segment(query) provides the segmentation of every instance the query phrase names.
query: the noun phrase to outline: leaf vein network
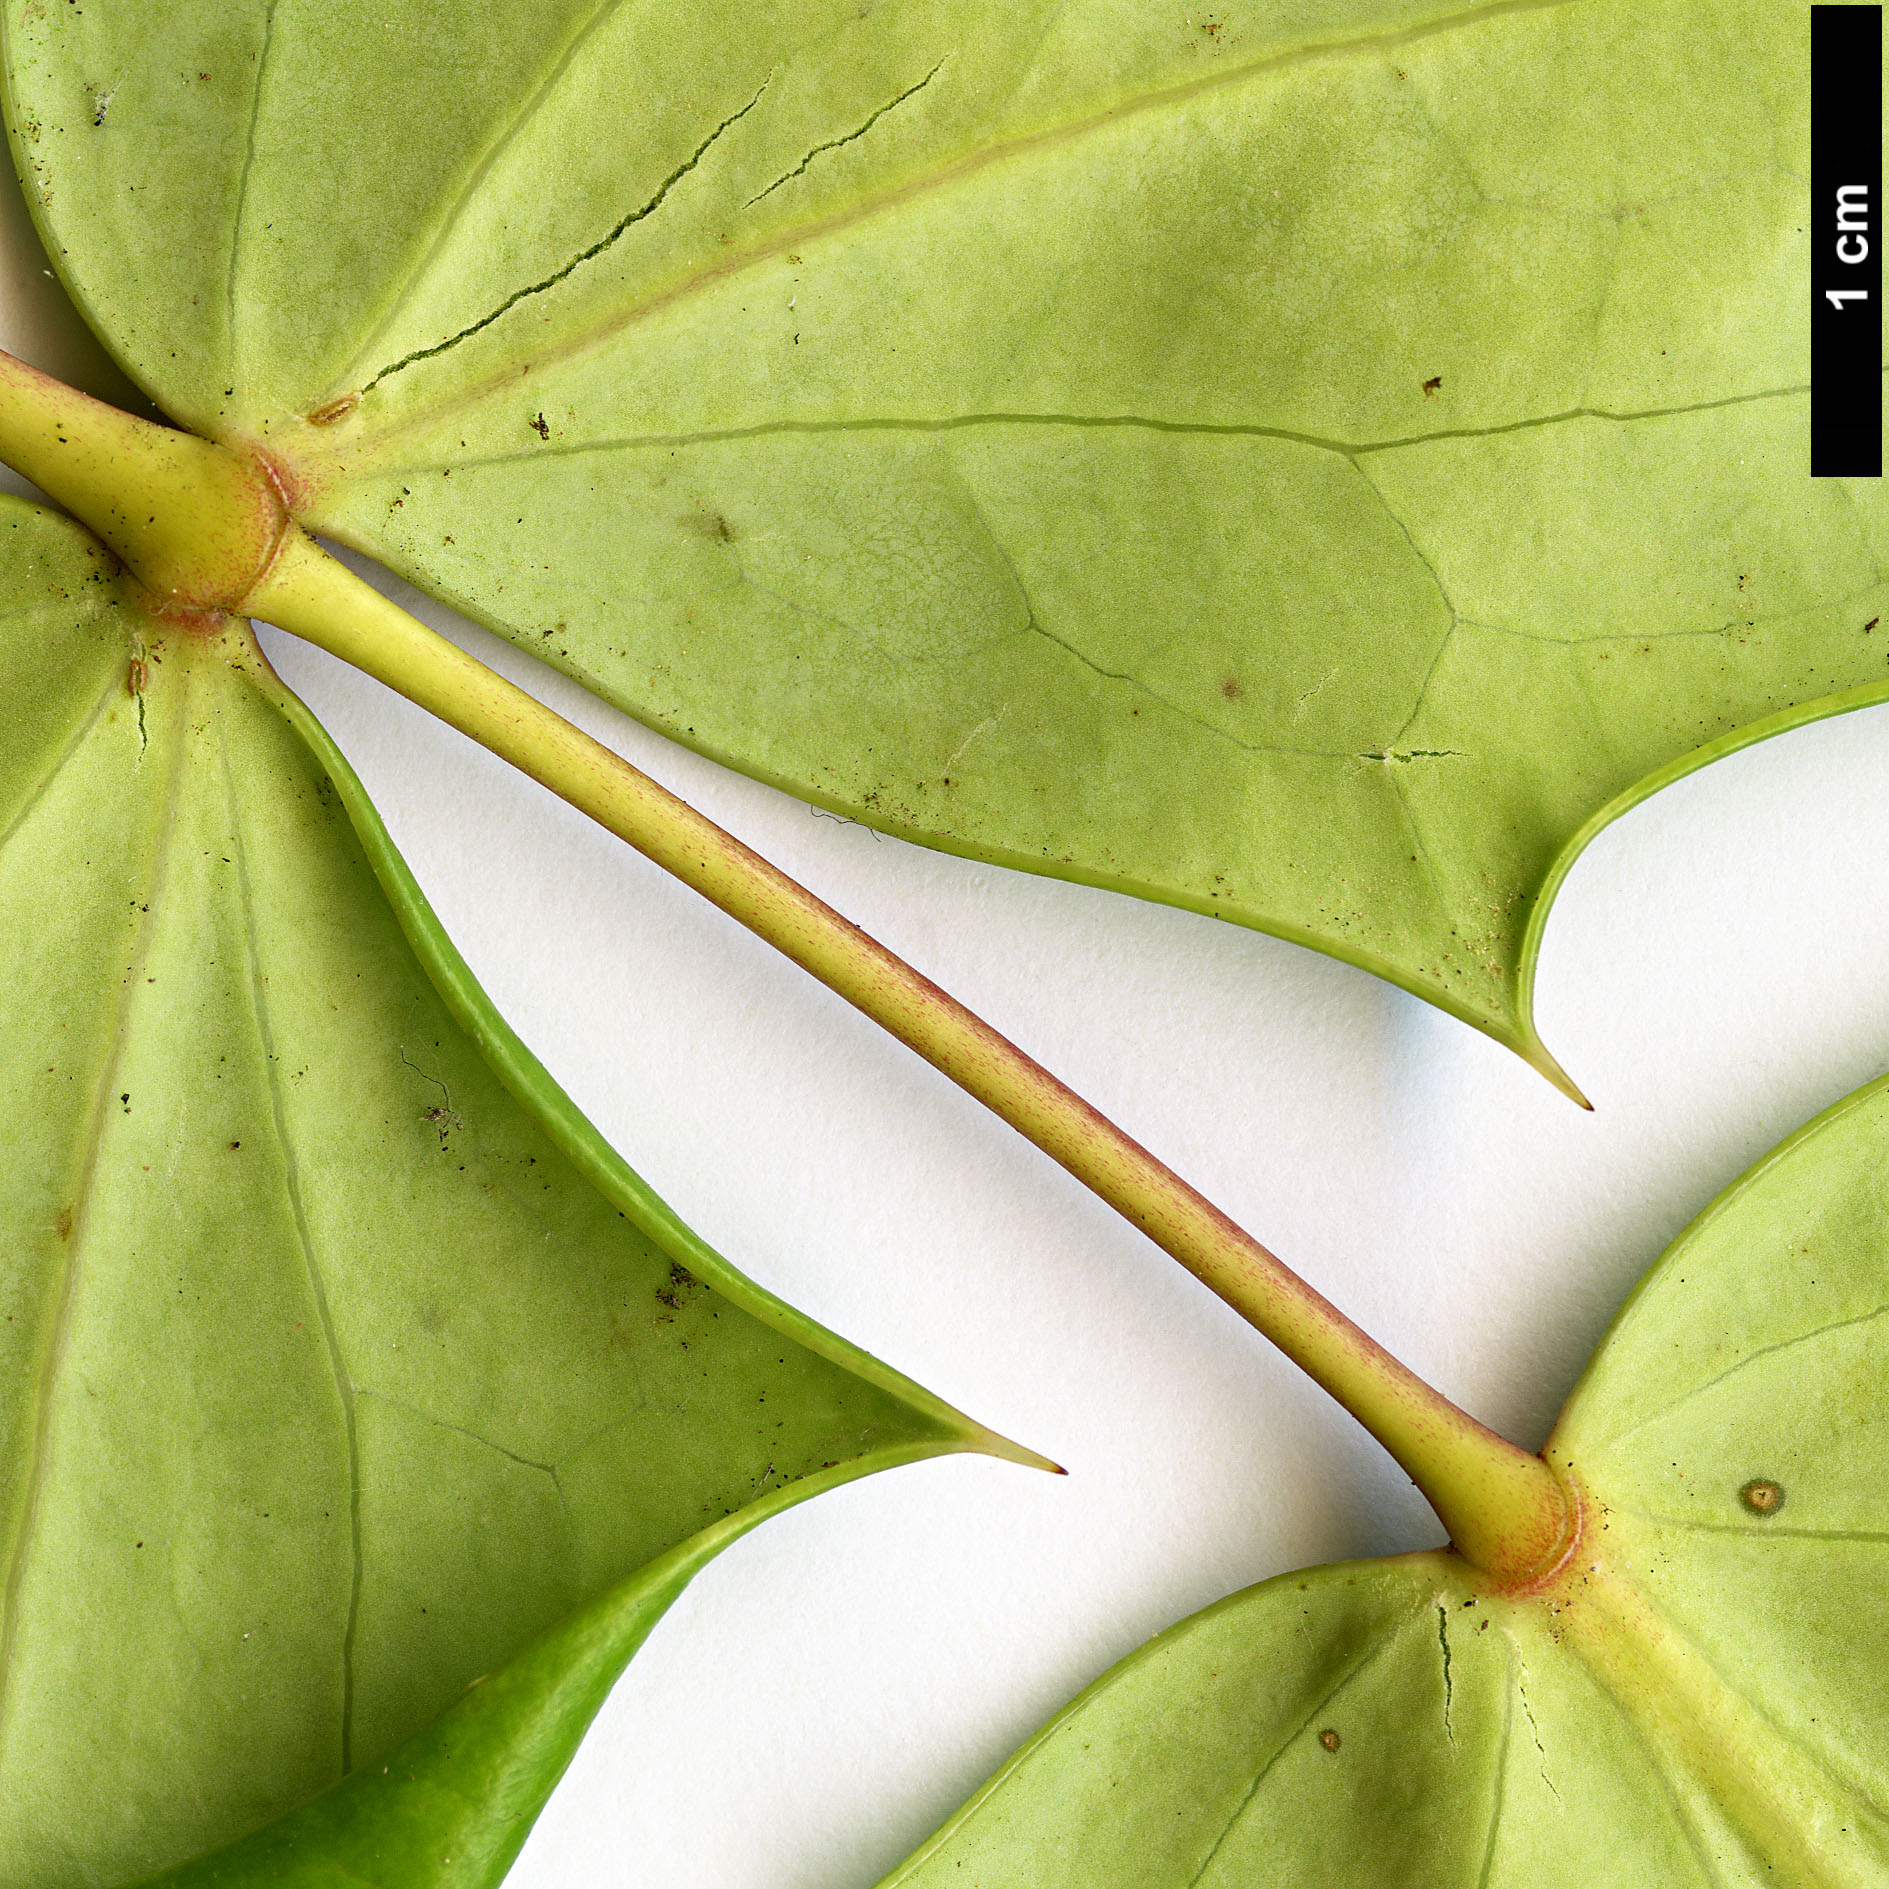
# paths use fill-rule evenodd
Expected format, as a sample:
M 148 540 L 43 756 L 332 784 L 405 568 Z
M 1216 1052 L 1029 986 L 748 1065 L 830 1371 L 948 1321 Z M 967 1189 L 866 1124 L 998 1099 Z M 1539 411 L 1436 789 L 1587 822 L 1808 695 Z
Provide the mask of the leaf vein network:
M 89 711 L 80 721 L 54 761 L 23 802 L 4 831 L 0 831 L 0 854 L 4 851 L 27 825 L 37 809 L 97 726 L 106 706 L 117 694 L 122 683 L 114 675 Z
M 357 1396 L 366 1398 L 484 1447 L 517 1465 L 548 1476 L 563 1500 L 563 1491 L 556 1464 L 527 1457 L 475 1430 L 405 1401 L 369 1387 L 362 1387 Z
M 1515 1699 L 1516 1657 L 1513 1647 L 1505 1645 L 1505 1654 L 1510 1670 L 1510 1685 L 1504 1688 L 1502 1721 L 1495 1758 L 1490 1813 L 1476 1889 L 1490 1889 L 1505 1805 L 1508 1762 L 1511 1747 Z
M 378 340 L 398 314 L 407 291 L 424 278 L 446 248 L 465 211 L 508 148 L 538 116 L 588 42 L 632 0 L 602 0 L 570 36 L 546 69 L 543 77 L 468 170 L 457 194 L 438 220 L 434 239 L 415 259 L 388 298 L 383 315 L 361 343 L 346 374 L 350 377 L 364 370 Z
M 1650 1410 L 1623 1429 L 1606 1433 L 1603 1441 L 1610 1446 L 1624 1441 L 1657 1420 L 1666 1417 L 1755 1363 L 1840 1331 L 1871 1323 L 1889 1313 L 1889 1304 L 1883 1304 L 1864 1312 L 1829 1321 L 1810 1330 L 1749 1351 L 1712 1376 L 1687 1388 L 1666 1402 Z
M 233 362 L 237 353 L 238 278 L 249 189 L 257 153 L 257 133 L 262 106 L 265 77 L 274 43 L 274 32 L 278 0 L 268 0 L 264 15 L 263 42 L 258 57 L 245 136 L 245 150 L 237 188 L 225 285 L 225 321 L 227 341 Z

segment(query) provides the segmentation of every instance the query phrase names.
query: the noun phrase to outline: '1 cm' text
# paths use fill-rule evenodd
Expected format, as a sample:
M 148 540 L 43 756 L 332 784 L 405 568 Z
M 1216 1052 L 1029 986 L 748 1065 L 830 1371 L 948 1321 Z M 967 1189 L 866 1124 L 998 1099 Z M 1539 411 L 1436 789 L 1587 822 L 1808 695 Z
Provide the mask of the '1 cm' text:
M 1869 256 L 1868 230 L 1870 226 L 1869 187 L 1865 184 L 1846 184 L 1836 189 L 1836 254 L 1839 261 L 1852 265 L 1862 264 Z M 1847 302 L 1868 299 L 1869 291 L 1865 288 L 1850 289 L 1825 289 L 1826 301 L 1840 311 Z

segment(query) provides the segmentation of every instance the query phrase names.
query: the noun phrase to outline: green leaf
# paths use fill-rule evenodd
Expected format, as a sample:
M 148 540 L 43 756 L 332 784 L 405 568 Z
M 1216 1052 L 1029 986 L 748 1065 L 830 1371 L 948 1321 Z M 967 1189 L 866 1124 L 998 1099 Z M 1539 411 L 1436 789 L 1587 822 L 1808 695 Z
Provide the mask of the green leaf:
M 1889 693 L 1881 489 L 1806 476 L 1806 83 L 1799 15 L 1768 0 L 1242 1 L 1216 11 L 1105 0 L 782 6 L 228 0 L 189 9 L 57 9 L 9 0 L 7 54 L 15 145 L 52 249 L 99 332 L 184 425 L 270 454 L 305 522 L 372 553 L 663 730 L 797 793 L 932 845 L 1191 905 L 1317 946 L 1414 989 L 1561 1076 L 1531 1023 L 1532 967 L 1553 892 L 1595 830 L 1671 777 L 1758 736 Z
M 1447 1551 L 1329 1567 L 1264 1582 L 1177 1626 L 1098 1681 L 989 1782 L 886 1886 L 975 1885 L 985 1889 L 1224 1889 L 1259 1883 L 1482 1889 L 1545 1885 L 1856 1886 L 1889 1882 L 1889 1713 L 1880 1660 L 1889 1622 L 1885 1260 L 1889 1250 L 1889 1081 L 1879 1081 L 1804 1128 L 1707 1209 L 1641 1283 L 1571 1397 L 1545 1454 L 1583 1499 L 1582 1533 L 1558 1573 L 1527 1592 L 1501 1592 Z
M 247 1837 L 178 1884 L 370 1883 L 389 1889 L 482 1889 L 500 1878 L 612 1680 L 669 1601 L 712 1554 L 768 1514 L 869 1469 L 995 1441 L 933 1398 L 756 1288 L 694 1237 L 600 1139 L 493 1012 L 424 903 L 345 763 L 239 627 L 166 626 L 129 603 L 107 558 L 72 524 L 8 498 L 0 510 L 0 1068 L 8 1150 L 0 1196 L 0 1885 L 29 1889 L 126 1882 Z

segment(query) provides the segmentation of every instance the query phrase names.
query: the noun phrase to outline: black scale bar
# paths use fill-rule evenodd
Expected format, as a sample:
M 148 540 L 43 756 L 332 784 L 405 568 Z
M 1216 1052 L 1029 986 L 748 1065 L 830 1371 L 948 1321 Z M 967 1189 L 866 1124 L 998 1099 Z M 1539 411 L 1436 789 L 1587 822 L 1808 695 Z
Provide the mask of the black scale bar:
M 1880 5 L 1813 5 L 1811 10 L 1811 472 L 1814 477 L 1880 477 L 1882 472 L 1882 85 L 1882 10 Z

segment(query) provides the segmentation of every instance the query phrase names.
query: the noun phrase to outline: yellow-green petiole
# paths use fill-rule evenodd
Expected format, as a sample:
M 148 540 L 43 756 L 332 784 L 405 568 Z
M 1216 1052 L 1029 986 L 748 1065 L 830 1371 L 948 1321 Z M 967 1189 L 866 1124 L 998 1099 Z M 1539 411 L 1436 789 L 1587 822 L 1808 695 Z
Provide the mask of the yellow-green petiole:
M 1562 1481 L 1543 1460 L 1493 1434 L 1424 1382 L 1168 1168 L 981 1019 L 779 870 L 596 741 L 414 619 L 329 556 L 294 521 L 280 486 L 262 458 L 146 422 L 103 405 L 0 354 L 0 455 L 67 508 L 112 548 L 159 617 L 256 616 L 310 641 L 365 671 L 501 756 L 609 829 L 821 980 L 1005 1120 L 1138 1227 L 1284 1351 L 1378 1439 L 1425 1494 L 1463 1556 L 1497 1583 L 1522 1588 L 1555 1568 L 1569 1552 L 1574 1510 Z

